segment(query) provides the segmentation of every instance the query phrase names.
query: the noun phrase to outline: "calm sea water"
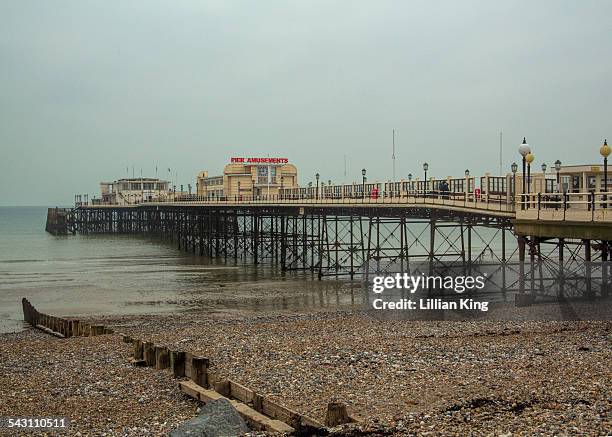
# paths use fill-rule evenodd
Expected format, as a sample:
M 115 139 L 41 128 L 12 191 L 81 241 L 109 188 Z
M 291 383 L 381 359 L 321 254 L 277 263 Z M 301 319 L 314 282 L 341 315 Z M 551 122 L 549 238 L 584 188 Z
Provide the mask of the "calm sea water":
M 172 245 L 141 237 L 125 236 L 71 236 L 55 237 L 44 232 L 47 207 L 0 207 L 0 333 L 22 329 L 21 297 L 26 297 L 41 311 L 59 315 L 137 314 L 171 311 L 205 311 L 233 313 L 237 312 L 342 305 L 361 305 L 360 286 L 344 282 L 314 280 L 310 273 L 283 275 L 269 267 L 227 264 L 180 252 Z

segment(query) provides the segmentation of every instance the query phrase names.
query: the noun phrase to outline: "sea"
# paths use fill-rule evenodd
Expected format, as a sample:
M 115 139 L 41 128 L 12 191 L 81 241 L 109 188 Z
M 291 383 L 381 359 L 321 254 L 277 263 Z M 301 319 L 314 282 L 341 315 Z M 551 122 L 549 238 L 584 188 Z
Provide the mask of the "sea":
M 47 207 L 0 207 L 0 333 L 20 331 L 25 328 L 20 300 L 25 296 L 40 311 L 51 314 L 69 316 L 121 315 L 203 311 L 227 316 L 275 310 L 361 306 L 364 298 L 360 284 L 347 281 L 318 281 L 315 274 L 308 272 L 282 273 L 272 266 L 255 266 L 243 263 L 220 261 L 179 251 L 174 244 L 140 236 L 94 235 L 53 236 L 45 232 Z

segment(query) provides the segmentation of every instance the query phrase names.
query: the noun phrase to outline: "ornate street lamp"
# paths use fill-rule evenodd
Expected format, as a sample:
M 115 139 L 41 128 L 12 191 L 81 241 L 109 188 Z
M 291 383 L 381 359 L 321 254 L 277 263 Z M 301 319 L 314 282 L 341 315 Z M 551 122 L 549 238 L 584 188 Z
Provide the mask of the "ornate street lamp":
M 603 144 L 600 148 L 600 153 L 604 160 L 604 194 L 603 198 L 604 202 L 603 207 L 607 209 L 607 193 L 608 189 L 607 182 L 608 184 L 607 167 L 607 161 L 609 156 L 611 152 L 611 148 L 607 145 L 607 140 L 605 139 Z
M 412 189 L 412 182 L 411 182 L 413 177 L 412 173 L 409 173 L 408 176 L 408 182 L 409 180 L 408 188 L 409 193 Z
M 366 170 L 364 167 L 362 170 L 362 196 L 364 200 L 365 198 L 365 190 L 366 174 Z
M 319 182 L 320 174 L 318 173 L 317 172 L 315 176 L 316 180 L 316 197 L 318 200 L 319 196 Z
M 427 173 L 429 165 L 426 161 L 423 165 L 424 175 L 424 195 L 427 191 L 428 188 Z
M 470 173 L 469 169 L 466 169 L 465 172 L 464 171 L 466 177 L 469 177 Z
M 561 166 L 562 164 L 560 160 L 556 160 L 554 164 L 556 172 L 556 176 L 557 192 L 560 193 L 560 174 Z
M 512 197 L 513 203 L 514 203 L 516 191 L 516 175 L 518 168 L 518 166 L 516 162 L 513 162 L 511 166 L 511 170 L 513 174 L 513 184 Z
M 526 139 L 524 136 L 523 141 L 518 150 L 520 155 L 522 156 L 522 193 L 521 191 L 522 199 L 525 200 L 524 195 L 526 191 L 526 156 L 532 151 L 526 141 Z M 525 203 L 523 200 L 521 210 L 525 208 Z
M 531 175 L 530 170 L 531 164 L 534 160 L 535 158 L 533 154 L 529 153 L 525 158 L 525 159 L 527 163 L 527 194 L 529 195 L 531 192 Z M 530 199 L 527 200 L 530 201 Z
M 542 163 L 541 165 L 542 173 L 543 171 L 543 176 L 544 192 L 546 192 L 546 173 L 547 167 L 546 163 Z

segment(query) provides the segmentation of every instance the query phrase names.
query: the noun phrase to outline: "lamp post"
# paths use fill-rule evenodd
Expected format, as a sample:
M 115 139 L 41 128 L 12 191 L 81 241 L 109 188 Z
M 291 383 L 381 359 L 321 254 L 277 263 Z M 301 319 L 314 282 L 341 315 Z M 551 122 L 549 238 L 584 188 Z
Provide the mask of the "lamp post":
M 516 162 L 513 162 L 511 166 L 511 170 L 513 174 L 512 194 L 512 198 L 513 204 L 515 200 L 516 186 L 516 175 L 518 168 L 518 166 Z
M 188 188 L 189 196 L 191 196 L 191 192 L 192 188 L 191 184 L 188 184 Z
M 470 173 L 469 169 L 466 169 L 465 172 L 464 171 L 466 177 L 469 177 Z
M 607 208 L 607 193 L 608 189 L 607 184 L 608 180 L 607 171 L 607 163 L 608 157 L 611 152 L 611 148 L 608 146 L 606 138 L 603 144 L 600 148 L 600 153 L 604 159 L 604 192 L 603 201 L 603 208 Z
M 412 182 L 411 182 L 413 177 L 412 173 L 409 173 L 408 176 L 408 182 L 409 180 L 408 189 L 409 192 L 412 191 Z
M 546 163 L 542 163 L 541 165 L 542 173 L 543 171 L 543 176 L 544 192 L 546 192 L 546 173 L 547 167 Z
M 556 179 L 557 189 L 557 193 L 560 193 L 560 176 L 561 164 L 562 164 L 560 160 L 556 160 L 554 164 L 556 172 Z
M 366 170 L 364 167 L 362 170 L 362 196 L 364 200 L 365 198 L 365 190 L 366 174 Z
M 283 191 L 284 185 L 284 176 L 281 176 L 280 181 L 280 189 L 281 199 L 284 199 L 284 195 Z
M 423 165 L 424 175 L 424 196 L 427 192 L 428 184 L 427 178 L 427 174 L 428 168 L 429 167 L 427 162 L 426 161 Z
M 534 154 L 530 153 L 524 158 L 526 159 L 527 167 L 527 186 L 528 202 L 530 202 L 531 184 L 531 171 L 530 173 L 531 164 L 534 160 L 535 159 Z
M 523 141 L 518 150 L 520 155 L 522 156 L 522 187 L 521 196 L 523 200 L 521 203 L 521 209 L 525 209 L 525 201 L 524 203 L 525 197 L 524 197 L 526 190 L 526 156 L 532 151 L 526 141 L 526 139 L 524 136 Z
M 318 200 L 319 196 L 319 182 L 320 174 L 318 173 L 317 172 L 315 176 L 316 180 L 316 197 Z

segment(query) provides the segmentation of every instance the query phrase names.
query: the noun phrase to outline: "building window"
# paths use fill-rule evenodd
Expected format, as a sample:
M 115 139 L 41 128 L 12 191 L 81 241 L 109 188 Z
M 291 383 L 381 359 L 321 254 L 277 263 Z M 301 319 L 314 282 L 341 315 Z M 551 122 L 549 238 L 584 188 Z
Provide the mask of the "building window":
M 588 189 L 595 189 L 596 183 L 596 177 L 594 176 L 588 176 Z
M 267 184 L 268 182 L 268 167 L 266 166 L 258 166 L 257 169 L 257 183 L 260 184 Z

